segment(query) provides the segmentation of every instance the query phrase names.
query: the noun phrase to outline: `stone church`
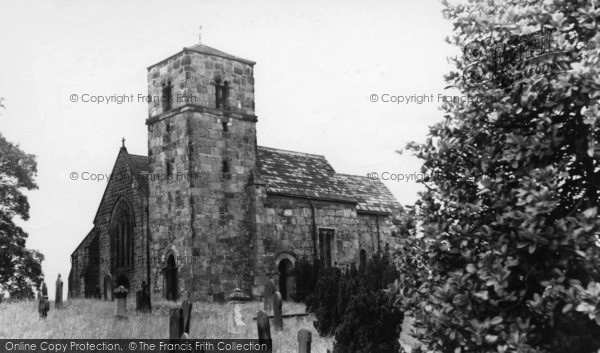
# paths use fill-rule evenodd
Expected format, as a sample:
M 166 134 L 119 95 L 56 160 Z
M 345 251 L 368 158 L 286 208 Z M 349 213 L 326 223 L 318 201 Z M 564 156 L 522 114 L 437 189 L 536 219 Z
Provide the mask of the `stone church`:
M 347 266 L 352 263 L 364 263 L 373 254 L 394 246 L 396 237 L 390 218 L 402 208 L 381 181 L 361 176 L 336 173 L 324 156 L 258 146 L 254 96 L 254 62 L 231 55 L 201 44 L 186 48 L 148 68 L 148 156 L 131 154 L 123 144 L 118 152 L 113 169 L 93 221 L 93 227 L 71 255 L 72 268 L 68 278 L 69 297 L 110 296 L 109 289 L 122 284 L 132 292 L 138 290 L 144 280 L 149 286 L 153 297 L 174 300 L 184 296 L 196 300 L 221 300 L 237 287 L 253 298 L 260 296 L 265 282 L 271 277 L 285 299 L 289 299 L 294 289 L 293 267 L 298 259 L 315 257 L 329 266 Z

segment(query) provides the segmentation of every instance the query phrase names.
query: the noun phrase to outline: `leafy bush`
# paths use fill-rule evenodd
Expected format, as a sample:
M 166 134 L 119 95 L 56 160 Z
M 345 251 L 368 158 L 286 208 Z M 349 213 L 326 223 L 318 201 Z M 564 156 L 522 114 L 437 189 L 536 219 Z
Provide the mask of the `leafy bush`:
M 404 315 L 394 304 L 394 296 L 382 291 L 375 292 L 362 292 L 352 298 L 346 309 L 342 321 L 337 329 L 335 334 L 334 353 L 387 353 L 400 351 L 399 337 Z
M 331 335 L 337 327 L 341 319 L 339 313 L 338 303 L 340 284 L 342 276 L 341 270 L 336 267 L 330 267 L 324 268 L 320 265 L 318 279 L 314 292 L 306 299 L 307 311 L 314 313 L 317 319 L 313 324 L 321 336 Z
M 296 289 L 294 294 L 293 299 L 298 302 L 305 302 L 307 298 L 310 294 L 314 292 L 317 280 L 317 276 L 318 266 L 314 265 L 305 257 L 298 260 L 295 265 L 293 270 L 293 274 L 295 278 Z
M 394 305 L 396 298 L 396 292 L 385 290 L 389 284 L 398 280 L 398 272 L 395 265 L 387 255 L 375 255 L 368 263 L 364 271 L 358 271 L 355 266 L 350 266 L 348 270 L 343 273 L 339 268 L 333 267 L 324 268 L 319 266 L 318 277 L 314 292 L 308 296 L 306 301 L 307 311 L 314 313 L 316 317 L 314 325 L 320 335 L 326 336 L 334 334 L 336 342 L 336 351 L 345 353 L 362 352 L 397 352 L 399 334 L 404 316 L 398 307 Z
M 600 347 L 600 328 L 596 306 L 600 301 L 600 249 L 598 245 L 600 194 L 598 189 L 600 152 L 599 85 L 600 13 L 595 2 L 579 0 L 567 1 L 545 1 L 489 0 L 464 2 L 444 1 L 444 15 L 453 22 L 454 32 L 447 39 L 464 53 L 452 59 L 457 68 L 446 76 L 446 81 L 463 99 L 446 101 L 442 107 L 445 111 L 443 120 L 431 127 L 426 143 L 413 149 L 423 161 L 423 173 L 432 176 L 421 196 L 422 249 L 419 257 L 427 260 L 425 269 L 413 268 L 418 278 L 408 275 L 403 279 L 416 285 L 410 289 L 403 288 L 401 306 L 411 310 L 422 342 L 431 350 L 442 352 L 596 352 Z M 546 48 L 538 47 L 543 36 Z

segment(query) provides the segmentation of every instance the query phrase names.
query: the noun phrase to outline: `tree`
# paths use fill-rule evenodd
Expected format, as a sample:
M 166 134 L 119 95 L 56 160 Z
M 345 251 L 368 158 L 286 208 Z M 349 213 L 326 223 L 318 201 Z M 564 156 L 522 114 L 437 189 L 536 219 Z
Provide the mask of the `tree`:
M 0 134 L 0 286 L 10 294 L 22 297 L 29 297 L 32 286 L 38 287 L 41 283 L 43 278 L 41 266 L 43 255 L 37 251 L 27 249 L 25 243 L 28 235 L 12 221 L 16 216 L 24 220 L 29 219 L 29 205 L 27 196 L 22 193 L 23 189 L 31 190 L 37 188 L 35 181 L 37 167 L 35 156 L 22 152 L 18 146 L 11 143 Z M 0 107 L 4 107 L 2 103 L 3 99 L 0 99 Z
M 597 309 L 600 275 L 599 220 L 598 213 L 600 177 L 598 140 L 600 136 L 599 101 L 600 11 L 592 1 L 534 0 L 487 0 L 456 4 L 445 3 L 444 15 L 453 22 L 455 31 L 448 41 L 462 49 L 464 54 L 452 60 L 457 69 L 446 76 L 446 81 L 467 99 L 454 99 L 443 104 L 444 120 L 431 127 L 427 141 L 418 147 L 410 145 L 423 162 L 423 172 L 432 176 L 421 196 L 422 249 L 419 255 L 427 260 L 414 289 L 404 290 L 402 303 L 415 318 L 419 339 L 432 349 L 443 352 L 596 352 L 600 347 L 600 329 Z M 549 37 L 552 49 L 535 47 Z

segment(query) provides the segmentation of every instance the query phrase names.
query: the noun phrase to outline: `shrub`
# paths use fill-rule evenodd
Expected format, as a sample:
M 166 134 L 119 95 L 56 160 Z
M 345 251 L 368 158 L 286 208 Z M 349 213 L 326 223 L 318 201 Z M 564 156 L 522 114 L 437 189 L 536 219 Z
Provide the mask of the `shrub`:
M 314 313 L 316 317 L 314 325 L 320 335 L 324 336 L 334 334 L 336 342 L 336 351 L 345 353 L 360 352 L 397 352 L 399 348 L 398 341 L 404 315 L 395 303 L 397 291 L 386 291 L 387 286 L 398 279 L 398 271 L 388 255 L 375 255 L 368 263 L 364 271 L 357 271 L 356 266 L 352 266 L 344 273 L 339 269 L 334 267 L 324 268 L 319 266 L 318 277 L 314 292 L 306 298 L 307 311 Z
M 340 321 L 338 303 L 340 283 L 342 276 L 341 270 L 335 267 L 329 267 L 327 268 L 319 267 L 319 278 L 316 285 L 315 290 L 307 299 L 306 303 L 307 307 L 307 311 L 314 313 L 317 319 L 313 324 L 321 336 L 331 335 L 335 330 Z
M 364 291 L 355 296 L 349 303 L 343 316 L 343 320 L 337 329 L 335 334 L 334 353 L 382 353 L 399 352 L 401 348 L 399 342 L 400 331 L 404 315 L 394 304 L 394 296 L 383 291 L 371 292 Z
M 310 294 L 314 292 L 316 286 L 318 266 L 314 265 L 305 257 L 297 261 L 293 270 L 293 274 L 295 277 L 295 281 L 296 289 L 293 295 L 293 299 L 298 302 L 305 302 L 307 298 Z

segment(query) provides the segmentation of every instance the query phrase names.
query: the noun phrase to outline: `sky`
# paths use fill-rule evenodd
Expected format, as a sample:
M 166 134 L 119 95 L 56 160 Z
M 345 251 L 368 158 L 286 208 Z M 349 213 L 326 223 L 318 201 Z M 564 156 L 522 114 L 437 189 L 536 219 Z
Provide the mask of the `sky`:
M 200 25 L 202 44 L 257 62 L 254 73 L 258 144 L 264 146 L 324 155 L 337 172 L 362 175 L 376 172 L 402 205 L 414 204 L 422 187 L 415 182 L 421 163 L 409 153 L 395 153 L 411 141 L 424 142 L 430 126 L 442 119 L 439 96 L 447 94 L 443 77 L 451 69 L 446 57 L 458 54 L 443 38 L 451 34 L 452 26 L 442 15 L 442 4 L 436 0 L 313 1 L 147 1 L 56 1 L 40 2 L 3 0 L 0 15 L 0 97 L 4 97 L 6 109 L 0 110 L 0 133 L 27 153 L 37 155 L 39 189 L 27 192 L 31 208 L 28 222 L 17 221 L 29 235 L 27 246 L 45 254 L 43 269 L 52 298 L 58 273 L 62 274 L 66 294 L 70 255 L 93 226 L 93 219 L 106 185 L 106 181 L 71 180 L 71 173 L 110 174 L 123 138 L 129 153 L 147 155 L 147 107 L 144 102 L 101 104 L 70 101 L 71 96 L 147 95 L 147 67 L 199 41 Z

